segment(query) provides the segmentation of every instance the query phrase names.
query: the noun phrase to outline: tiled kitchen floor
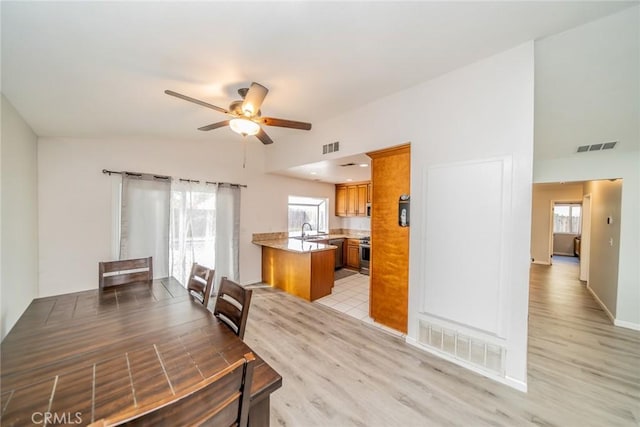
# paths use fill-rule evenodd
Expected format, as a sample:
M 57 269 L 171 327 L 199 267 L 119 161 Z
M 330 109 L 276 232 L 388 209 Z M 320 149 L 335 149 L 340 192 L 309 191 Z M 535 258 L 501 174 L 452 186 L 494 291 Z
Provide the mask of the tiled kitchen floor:
M 369 308 L 369 276 L 358 274 L 353 275 L 336 281 L 331 294 L 315 301 L 316 302 L 327 306 L 361 320 L 365 321 L 369 323 L 374 323 L 368 314 Z

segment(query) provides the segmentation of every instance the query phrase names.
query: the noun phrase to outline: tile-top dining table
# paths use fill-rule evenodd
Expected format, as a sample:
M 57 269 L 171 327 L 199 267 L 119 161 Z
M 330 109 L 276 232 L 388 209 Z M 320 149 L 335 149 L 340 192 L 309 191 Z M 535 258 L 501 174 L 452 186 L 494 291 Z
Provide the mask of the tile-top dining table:
M 173 277 L 104 289 L 103 291 L 93 290 L 35 299 L 1 343 L 0 381 L 1 425 L 86 425 L 122 411 L 165 399 L 219 372 L 252 350 L 209 311 L 190 297 L 184 287 Z M 265 426 L 269 424 L 269 395 L 282 385 L 282 377 L 254 352 L 257 359 L 251 387 L 249 426 Z

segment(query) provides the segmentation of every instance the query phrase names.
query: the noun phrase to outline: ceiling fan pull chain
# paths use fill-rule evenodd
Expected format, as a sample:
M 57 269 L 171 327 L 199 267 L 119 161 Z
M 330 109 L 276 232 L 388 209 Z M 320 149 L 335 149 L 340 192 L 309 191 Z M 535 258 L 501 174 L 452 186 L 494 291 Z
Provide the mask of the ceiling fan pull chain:
M 243 136 L 243 169 L 245 169 L 246 163 L 247 144 L 247 140 L 246 136 L 247 135 Z

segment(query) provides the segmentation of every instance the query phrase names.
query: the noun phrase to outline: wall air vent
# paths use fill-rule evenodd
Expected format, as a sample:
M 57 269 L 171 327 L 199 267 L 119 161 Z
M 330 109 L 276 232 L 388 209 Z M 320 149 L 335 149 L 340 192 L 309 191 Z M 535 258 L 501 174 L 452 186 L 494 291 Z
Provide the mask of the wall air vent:
M 591 151 L 599 151 L 603 150 L 612 149 L 616 146 L 617 142 L 618 141 L 611 141 L 613 142 L 600 143 L 589 145 L 578 146 L 577 151 L 579 153 Z
M 488 342 L 478 337 L 473 337 L 463 334 L 458 331 L 442 327 L 420 319 L 418 343 L 448 355 L 456 359 L 462 360 L 473 365 L 501 376 L 505 375 L 506 348 L 497 344 Z
M 339 141 L 337 141 L 332 143 L 326 144 L 323 145 L 323 154 L 327 154 L 339 151 Z

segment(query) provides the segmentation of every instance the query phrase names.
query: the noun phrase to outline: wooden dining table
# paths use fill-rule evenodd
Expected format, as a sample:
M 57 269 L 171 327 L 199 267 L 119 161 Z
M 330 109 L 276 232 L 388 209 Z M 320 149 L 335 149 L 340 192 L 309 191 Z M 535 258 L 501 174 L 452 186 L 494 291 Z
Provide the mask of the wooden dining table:
M 200 304 L 191 298 L 184 287 L 174 278 L 165 278 L 102 290 L 93 290 L 35 299 L 1 343 L 0 380 L 1 426 L 26 425 L 86 425 L 119 412 L 165 399 L 217 373 L 253 350 Z M 251 386 L 249 426 L 269 426 L 269 395 L 282 385 L 282 377 L 254 352 L 257 360 Z

